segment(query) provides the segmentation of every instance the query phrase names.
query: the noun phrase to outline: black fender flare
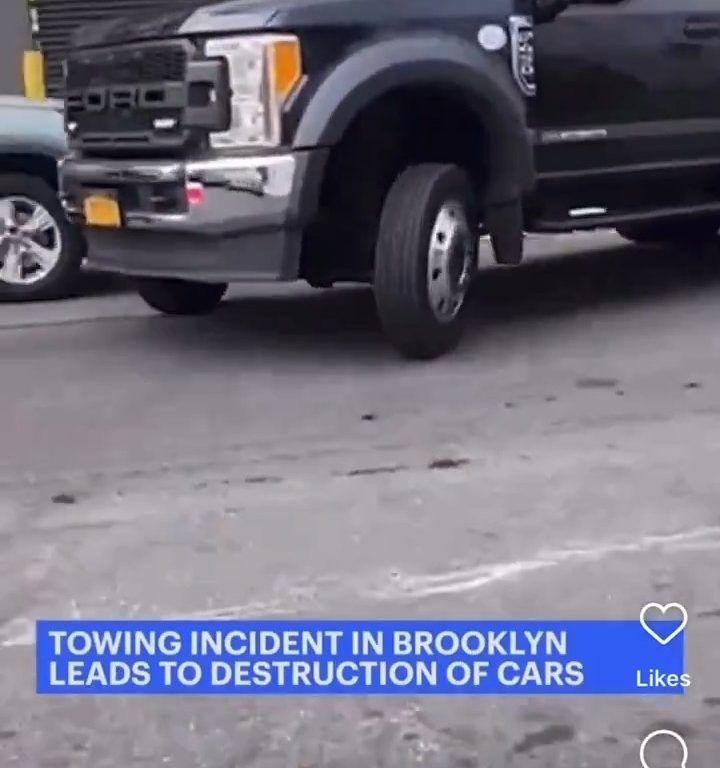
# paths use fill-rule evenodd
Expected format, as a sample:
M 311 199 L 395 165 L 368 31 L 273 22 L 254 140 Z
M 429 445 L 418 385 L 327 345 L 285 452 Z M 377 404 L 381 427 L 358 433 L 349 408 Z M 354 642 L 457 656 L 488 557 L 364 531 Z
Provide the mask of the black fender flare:
M 355 50 L 331 70 L 310 96 L 294 135 L 293 144 L 295 148 L 328 147 L 335 145 L 361 110 L 383 95 L 399 87 L 424 84 L 445 87 L 454 92 L 477 114 L 487 133 L 490 163 L 488 184 L 484 191 L 486 205 L 498 205 L 519 200 L 534 182 L 534 165 L 533 150 L 527 125 L 525 103 L 513 78 L 506 52 L 489 53 L 465 40 L 449 34 L 428 32 L 376 39 Z

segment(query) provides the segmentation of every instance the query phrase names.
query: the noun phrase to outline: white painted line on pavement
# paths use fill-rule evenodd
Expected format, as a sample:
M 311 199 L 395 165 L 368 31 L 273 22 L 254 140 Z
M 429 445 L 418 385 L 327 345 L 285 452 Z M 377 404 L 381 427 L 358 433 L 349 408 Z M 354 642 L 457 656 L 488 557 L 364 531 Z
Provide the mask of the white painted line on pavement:
M 0 647 L 5 648 L 23 646 L 30 646 L 35 644 L 34 622 L 27 618 L 19 617 L 6 622 L 0 629 L 0 635 L 3 639 L 0 643 Z
M 182 620 L 223 619 L 254 618 L 263 618 L 275 615 L 286 615 L 291 611 L 289 603 L 279 599 L 267 602 L 257 601 L 241 604 L 197 611 L 175 617 Z M 297 600 L 294 605 L 297 607 Z
M 389 600 L 408 598 L 417 599 L 446 594 L 459 594 L 476 590 L 491 584 L 544 569 L 553 568 L 572 561 L 595 561 L 622 554 L 641 553 L 658 547 L 670 551 L 712 549 L 720 549 L 720 525 L 666 535 L 649 535 L 632 542 L 603 544 L 594 547 L 568 548 L 543 552 L 528 560 L 477 566 L 468 569 L 430 575 L 406 576 L 395 580 L 390 586 L 371 593 L 374 598 Z
M 667 552 L 698 551 L 720 549 L 720 526 L 709 526 L 668 534 L 647 535 L 630 542 L 611 542 L 592 547 L 570 547 L 540 552 L 530 559 L 485 565 L 438 574 L 406 576 L 394 579 L 391 585 L 382 588 L 362 587 L 354 591 L 354 596 L 386 601 L 411 599 L 418 600 L 432 596 L 468 593 L 516 577 L 521 577 L 539 570 L 555 568 L 568 563 L 588 561 L 598 561 L 621 554 L 643 553 L 658 548 Z M 296 613 L 299 605 L 298 600 L 276 598 L 266 602 L 259 601 L 192 612 L 168 617 L 181 620 L 256 618 Z M 0 627 L 0 648 L 25 647 L 35 645 L 34 620 L 19 616 Z M 314 601 L 307 601 L 304 607 L 318 604 Z M 377 580 L 371 577 L 365 580 L 369 584 Z M 345 600 L 352 599 L 351 595 L 344 595 Z

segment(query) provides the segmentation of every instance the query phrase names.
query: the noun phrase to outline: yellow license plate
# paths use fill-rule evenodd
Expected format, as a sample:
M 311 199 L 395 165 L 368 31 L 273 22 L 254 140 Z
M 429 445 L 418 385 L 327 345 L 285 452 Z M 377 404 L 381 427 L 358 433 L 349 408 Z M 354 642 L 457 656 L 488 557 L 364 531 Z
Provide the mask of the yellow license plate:
M 85 221 L 87 225 L 91 226 L 117 228 L 121 227 L 121 219 L 120 208 L 117 201 L 110 197 L 99 195 L 92 195 L 85 198 L 84 205 Z

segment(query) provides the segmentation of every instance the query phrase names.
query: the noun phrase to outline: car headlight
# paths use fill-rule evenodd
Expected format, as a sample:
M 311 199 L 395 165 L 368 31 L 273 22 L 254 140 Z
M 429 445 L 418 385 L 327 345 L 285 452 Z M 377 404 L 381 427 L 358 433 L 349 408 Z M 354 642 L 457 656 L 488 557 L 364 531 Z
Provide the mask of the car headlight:
M 288 97 L 303 79 L 302 60 L 299 39 L 290 35 L 254 35 L 212 39 L 206 42 L 205 49 L 206 56 L 226 58 L 228 65 L 231 92 L 230 125 L 228 131 L 212 133 L 210 139 L 212 147 L 278 146 L 281 139 L 281 122 L 282 108 Z

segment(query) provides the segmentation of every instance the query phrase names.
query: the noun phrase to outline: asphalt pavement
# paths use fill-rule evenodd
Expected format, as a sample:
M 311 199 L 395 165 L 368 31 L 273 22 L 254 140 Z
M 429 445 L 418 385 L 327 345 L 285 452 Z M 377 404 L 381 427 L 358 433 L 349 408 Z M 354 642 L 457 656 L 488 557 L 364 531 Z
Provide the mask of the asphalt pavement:
M 633 247 L 604 234 L 532 240 L 533 259 L 517 270 L 485 266 L 472 297 L 469 334 L 455 354 L 427 365 L 401 361 L 384 342 L 373 311 L 372 294 L 364 288 L 240 287 L 211 318 L 159 318 L 122 286 L 90 279 L 85 297 L 49 304 L 0 307 L 0 764 L 49 768 L 159 766 L 190 768 L 430 767 L 437 768 L 636 768 L 640 740 L 653 729 L 672 728 L 687 737 L 691 768 L 717 767 L 720 744 L 720 255 Z M 439 699 L 43 698 L 35 695 L 33 621 L 40 617 L 633 618 L 648 601 L 681 601 L 689 611 L 687 660 L 694 683 L 682 698 L 515 698 Z M 659 756 L 657 768 L 680 768 Z

